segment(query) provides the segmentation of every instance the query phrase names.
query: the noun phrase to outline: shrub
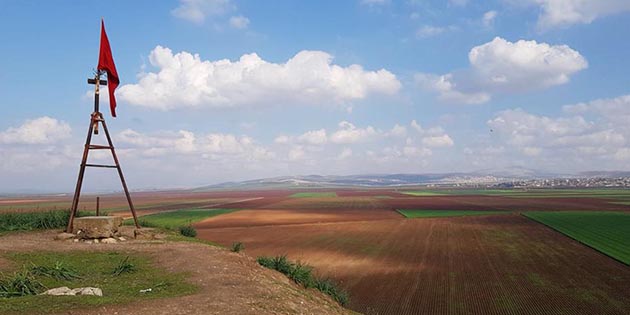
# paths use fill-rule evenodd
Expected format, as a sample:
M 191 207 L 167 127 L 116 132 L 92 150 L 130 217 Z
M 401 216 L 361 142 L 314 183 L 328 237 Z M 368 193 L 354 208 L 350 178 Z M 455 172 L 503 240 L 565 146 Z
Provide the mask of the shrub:
M 126 257 L 126 258 L 119 262 L 117 266 L 115 267 L 111 273 L 114 276 L 118 276 L 124 273 L 132 273 L 138 270 L 137 269 L 136 267 L 133 263 L 129 262 L 129 256 Z
M 0 297 L 6 298 L 30 295 L 37 295 L 46 288 L 38 281 L 34 279 L 32 274 L 31 274 L 26 270 L 23 271 L 14 273 L 12 277 L 0 280 Z
M 186 225 L 188 226 L 183 226 L 179 227 L 179 231 L 181 235 L 188 237 L 195 237 L 197 236 L 197 232 L 196 231 L 191 225 Z
M 58 280 L 69 280 L 80 279 L 81 277 L 76 270 L 65 266 L 62 262 L 56 261 L 53 267 L 43 266 L 33 266 L 30 270 L 31 274 L 38 276 L 46 276 Z
M 347 292 L 339 288 L 332 280 L 328 278 L 322 279 L 316 279 L 314 285 L 315 288 L 324 293 L 332 297 L 336 301 L 343 306 L 347 305 L 349 298 Z
M 336 301 L 343 306 L 347 305 L 349 298 L 347 292 L 341 289 L 329 278 L 319 279 L 312 274 L 313 268 L 300 262 L 296 263 L 292 263 L 288 261 L 286 255 L 271 257 L 259 256 L 256 261 L 261 265 L 267 268 L 276 270 L 284 274 L 296 283 L 301 285 L 306 288 L 315 288 L 321 292 L 331 296 Z
M 231 249 L 232 252 L 238 253 L 242 250 L 244 249 L 244 244 L 240 242 L 236 242 L 232 244 Z

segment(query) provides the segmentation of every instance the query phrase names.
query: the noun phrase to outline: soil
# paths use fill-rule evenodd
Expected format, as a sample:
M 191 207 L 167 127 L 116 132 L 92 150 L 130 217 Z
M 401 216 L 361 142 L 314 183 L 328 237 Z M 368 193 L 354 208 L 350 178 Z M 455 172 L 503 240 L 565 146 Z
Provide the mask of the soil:
M 232 253 L 226 249 L 197 243 L 156 241 L 129 241 L 112 244 L 91 244 L 62 241 L 52 241 L 57 232 L 15 233 L 0 237 L 0 256 L 5 252 L 42 250 L 49 251 L 125 251 L 141 253 L 150 256 L 158 266 L 172 272 L 183 272 L 189 274 L 188 280 L 200 288 L 198 293 L 188 296 L 155 300 L 139 301 L 124 305 L 112 305 L 98 308 L 67 311 L 62 314 L 162 314 L 166 315 L 179 314 L 337 314 L 353 314 L 353 312 L 343 308 L 326 296 L 312 289 L 306 290 L 296 285 L 280 273 L 261 267 L 250 257 L 243 254 Z M 8 262 L 4 259 L 0 259 L 0 269 Z

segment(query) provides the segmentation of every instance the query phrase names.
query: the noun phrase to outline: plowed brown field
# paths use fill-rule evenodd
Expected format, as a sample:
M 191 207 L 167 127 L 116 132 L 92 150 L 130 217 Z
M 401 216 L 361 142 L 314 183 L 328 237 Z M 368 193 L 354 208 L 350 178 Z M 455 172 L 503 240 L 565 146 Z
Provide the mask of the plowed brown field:
M 512 198 L 497 196 L 458 196 L 412 197 L 391 193 L 392 198 L 371 198 L 363 192 L 355 194 L 345 191 L 336 198 L 292 198 L 212 218 L 195 225 L 201 238 L 218 242 L 227 246 L 237 241 L 245 243 L 245 252 L 252 256 L 288 254 L 289 259 L 302 261 L 315 267 L 318 274 L 335 279 L 350 292 L 352 309 L 367 314 L 627 314 L 630 304 L 630 268 L 516 213 L 522 210 L 628 210 L 627 206 L 611 205 L 604 200 L 584 198 Z M 516 211 L 511 215 L 425 219 L 405 219 L 392 210 L 398 208 Z M 388 195 L 380 191 L 373 195 Z

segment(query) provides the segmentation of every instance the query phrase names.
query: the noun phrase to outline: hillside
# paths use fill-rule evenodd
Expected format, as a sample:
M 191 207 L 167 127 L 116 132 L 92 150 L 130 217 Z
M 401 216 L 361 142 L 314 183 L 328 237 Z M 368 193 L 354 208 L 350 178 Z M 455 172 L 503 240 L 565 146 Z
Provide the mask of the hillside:
M 55 231 L 10 234 L 0 237 L 0 271 L 7 271 L 15 268 L 8 259 L 4 258 L 6 254 L 18 252 L 45 251 L 64 252 L 68 251 L 103 252 L 117 251 L 145 255 L 151 258 L 156 265 L 171 272 L 183 272 L 187 274 L 187 280 L 200 288 L 197 293 L 181 297 L 138 301 L 123 305 L 114 305 L 63 312 L 65 314 L 201 314 L 356 314 L 343 308 L 324 295 L 314 290 L 306 290 L 296 285 L 280 273 L 260 267 L 254 259 L 244 254 L 233 253 L 225 249 L 198 243 L 173 241 L 130 241 L 113 244 L 90 244 L 59 241 L 53 241 Z

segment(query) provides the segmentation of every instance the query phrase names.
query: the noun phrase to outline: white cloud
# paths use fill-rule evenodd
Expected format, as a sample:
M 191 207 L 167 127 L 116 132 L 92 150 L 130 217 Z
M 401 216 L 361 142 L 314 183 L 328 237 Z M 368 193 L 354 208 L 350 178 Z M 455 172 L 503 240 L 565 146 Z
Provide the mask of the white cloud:
M 445 134 L 438 136 L 434 136 L 424 137 L 422 140 L 422 144 L 428 147 L 450 147 L 454 145 L 454 143 L 452 139 L 449 135 Z
M 11 127 L 0 133 L 0 143 L 11 144 L 46 144 L 58 142 L 60 140 L 69 138 L 71 134 L 71 128 L 67 123 L 47 116 L 43 116 L 32 120 L 26 120 L 23 124 L 18 127 Z
M 453 80 L 453 74 L 437 75 L 419 73 L 414 75 L 414 78 L 417 84 L 422 88 L 429 91 L 432 91 L 438 94 L 438 99 L 446 103 L 461 104 L 481 104 L 490 100 L 491 96 L 489 93 L 483 92 L 474 92 L 468 93 L 462 92 L 457 89 L 457 84 Z
M 271 158 L 274 156 L 272 152 L 256 143 L 251 137 L 245 136 L 237 136 L 230 134 L 211 133 L 209 134 L 196 134 L 190 131 L 182 130 L 175 132 L 169 131 L 165 131 L 148 134 L 140 133 L 131 129 L 126 129 L 116 135 L 115 142 L 127 146 L 123 148 L 128 152 L 135 151 L 145 156 L 151 157 L 168 156 L 175 154 L 190 155 L 211 159 L 233 159 L 235 158 L 243 160 L 263 160 Z
M 238 16 L 234 16 L 230 17 L 229 22 L 230 26 L 237 29 L 246 29 L 251 21 L 248 18 L 241 15 Z
M 302 146 L 295 146 L 289 151 L 288 156 L 289 161 L 296 161 L 304 159 L 305 155 L 305 152 Z
M 299 136 L 297 139 L 300 142 L 313 145 L 321 145 L 326 143 L 327 141 L 327 134 L 325 129 L 321 129 L 319 130 L 309 131 Z
M 494 22 L 498 14 L 497 11 L 493 10 L 483 13 L 482 22 L 485 27 L 492 27 L 494 24 Z
M 199 24 L 203 23 L 208 16 L 217 16 L 222 15 L 234 9 L 234 6 L 230 0 L 180 0 L 180 5 L 171 11 L 171 14 L 176 17 L 180 18 Z
M 274 140 L 275 143 L 282 144 L 286 144 L 290 142 L 290 137 L 285 135 L 279 135 L 281 136 L 277 136 Z
M 398 124 L 395 124 L 393 128 L 387 133 L 388 136 L 399 137 L 403 137 L 407 135 L 407 128 Z
M 600 17 L 630 11 L 630 1 L 624 0 L 529 0 L 529 2 L 535 4 L 540 7 L 540 13 L 538 21 L 538 26 L 543 29 L 568 26 L 575 24 L 588 24 Z
M 534 41 L 520 40 L 516 42 L 510 42 L 497 36 L 492 41 L 470 49 L 469 56 L 470 68 L 465 70 L 441 75 L 436 75 L 420 73 L 415 75 L 415 80 L 422 88 L 437 93 L 440 100 L 451 103 L 476 104 L 488 102 L 493 93 L 499 93 L 522 92 L 530 90 L 547 88 L 567 83 L 573 74 L 588 67 L 586 59 L 578 52 L 565 45 L 551 45 Z
M 339 144 L 349 144 L 353 143 L 369 141 L 374 137 L 379 135 L 380 132 L 376 130 L 371 126 L 364 128 L 358 128 L 351 123 L 346 121 L 339 122 L 339 130 L 332 134 L 330 138 L 331 142 Z
M 630 128 L 630 95 L 625 95 L 614 98 L 606 99 L 600 99 L 589 102 L 563 106 L 563 112 L 570 114 L 584 114 L 591 113 L 599 115 L 606 119 L 607 121 L 615 123 L 619 125 L 627 124 Z
M 533 115 L 520 109 L 500 111 L 493 119 L 488 121 L 488 125 L 505 141 L 512 146 L 522 151 L 526 156 L 539 156 L 543 151 L 547 151 L 557 156 L 562 156 L 562 151 L 572 151 L 564 154 L 568 159 L 589 154 L 609 156 L 625 146 L 630 135 L 630 131 L 625 124 L 616 124 L 607 120 L 597 123 L 587 120 L 581 116 L 574 116 L 553 118 L 545 116 Z
M 272 63 L 264 60 L 254 53 L 244 55 L 237 61 L 233 62 L 228 60 L 208 61 L 201 60 L 200 56 L 184 52 L 173 54 L 170 49 L 158 45 L 151 53 L 149 57 L 151 65 L 157 68 L 157 72 L 141 73 L 137 84 L 124 85 L 119 90 L 120 98 L 134 105 L 167 110 L 183 107 L 227 107 L 260 105 L 277 103 L 340 104 L 363 99 L 372 94 L 396 94 L 401 86 L 396 76 L 387 70 L 367 71 L 357 64 L 344 67 L 332 63 L 332 56 L 322 51 L 301 51 L 284 64 Z

